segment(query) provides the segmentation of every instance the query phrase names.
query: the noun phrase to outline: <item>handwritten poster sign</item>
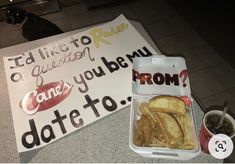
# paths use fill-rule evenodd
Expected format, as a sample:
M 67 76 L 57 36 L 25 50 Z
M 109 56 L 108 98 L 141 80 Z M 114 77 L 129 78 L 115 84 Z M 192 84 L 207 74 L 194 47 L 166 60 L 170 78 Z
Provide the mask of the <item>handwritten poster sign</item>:
M 130 104 L 131 98 L 131 74 L 133 58 L 149 56 L 157 54 L 122 14 L 119 17 L 112 21 L 65 38 L 52 43 L 15 56 L 8 57 L 4 57 L 4 62 L 13 119 L 18 152 L 23 152 L 41 147 L 53 142 L 66 135 L 106 116 Z

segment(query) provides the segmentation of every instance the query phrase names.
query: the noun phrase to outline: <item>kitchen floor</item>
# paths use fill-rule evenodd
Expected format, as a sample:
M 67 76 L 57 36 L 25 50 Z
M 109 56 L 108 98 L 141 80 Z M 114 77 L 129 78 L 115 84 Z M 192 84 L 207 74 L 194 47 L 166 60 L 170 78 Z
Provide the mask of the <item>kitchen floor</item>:
M 64 8 L 59 12 L 47 15 L 43 17 L 58 25 L 64 32 L 69 31 L 113 19 L 121 13 L 123 13 L 127 18 L 137 20 L 143 23 L 144 26 L 161 51 L 168 56 L 180 55 L 185 57 L 189 72 L 189 76 L 193 93 L 200 101 L 205 108 L 214 105 L 222 105 L 226 99 L 231 110 L 235 113 L 235 70 L 194 30 L 192 28 L 165 0 L 150 0 L 146 1 L 142 0 L 133 0 L 131 1 L 122 1 L 113 5 L 110 5 L 91 10 L 89 10 L 84 2 L 82 2 L 76 5 Z M 0 46 L 1 48 L 27 42 L 27 40 L 21 35 L 21 31 L 19 25 L 11 25 L 1 22 L 0 25 Z M 235 162 L 234 155 L 231 155 L 231 158 L 226 161 Z

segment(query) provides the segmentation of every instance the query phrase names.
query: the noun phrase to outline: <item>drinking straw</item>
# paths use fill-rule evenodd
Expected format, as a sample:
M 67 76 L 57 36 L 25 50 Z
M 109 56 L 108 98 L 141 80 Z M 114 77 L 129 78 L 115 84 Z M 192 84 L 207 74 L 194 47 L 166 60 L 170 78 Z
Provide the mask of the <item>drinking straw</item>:
M 226 115 L 228 108 L 228 104 L 227 106 L 228 102 L 226 101 L 225 100 L 223 112 L 221 118 L 220 116 L 220 120 L 218 125 L 216 129 L 219 129 L 223 124 L 224 119 L 225 117 L 225 113 Z

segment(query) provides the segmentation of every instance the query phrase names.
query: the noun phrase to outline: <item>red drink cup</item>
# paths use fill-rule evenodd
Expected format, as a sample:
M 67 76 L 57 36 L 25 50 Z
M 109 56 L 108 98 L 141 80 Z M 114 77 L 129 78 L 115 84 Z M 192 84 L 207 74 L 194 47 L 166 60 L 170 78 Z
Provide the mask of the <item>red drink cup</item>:
M 204 153 L 211 154 L 209 153 L 208 144 L 210 140 L 214 134 L 207 128 L 206 124 L 206 120 L 208 116 L 216 114 L 221 115 L 222 115 L 223 111 L 217 110 L 213 110 L 208 112 L 204 115 L 203 120 L 203 122 L 202 123 L 200 132 L 199 137 L 200 142 L 201 146 L 201 149 Z M 233 131 L 232 135 L 228 136 L 231 138 L 235 136 L 235 131 L 234 133 L 235 127 L 234 129 L 235 125 L 235 121 L 234 118 L 230 116 L 230 115 L 226 113 L 225 115 L 225 119 L 226 118 L 231 122 L 233 127 Z

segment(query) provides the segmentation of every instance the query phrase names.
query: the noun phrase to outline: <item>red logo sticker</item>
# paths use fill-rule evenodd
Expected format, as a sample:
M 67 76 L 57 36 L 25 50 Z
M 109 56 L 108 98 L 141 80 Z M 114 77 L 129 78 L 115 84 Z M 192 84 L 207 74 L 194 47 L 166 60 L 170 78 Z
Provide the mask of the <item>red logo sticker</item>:
M 63 101 L 66 97 L 68 97 L 71 92 L 73 86 L 68 83 L 63 81 L 58 81 L 60 82 L 54 82 L 46 84 L 40 87 L 33 91 L 28 92 L 23 98 L 20 103 L 20 107 L 25 113 L 30 115 L 34 114 L 38 111 L 43 111 L 48 109 L 58 104 Z

